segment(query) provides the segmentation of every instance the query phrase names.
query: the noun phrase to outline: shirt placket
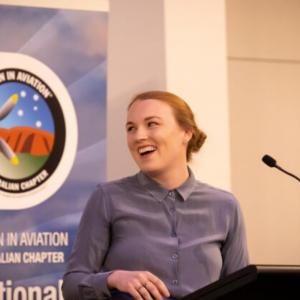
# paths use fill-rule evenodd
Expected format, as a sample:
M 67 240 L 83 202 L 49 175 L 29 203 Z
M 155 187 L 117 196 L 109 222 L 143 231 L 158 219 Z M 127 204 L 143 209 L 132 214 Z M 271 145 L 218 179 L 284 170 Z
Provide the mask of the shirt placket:
M 176 239 L 176 246 L 175 246 L 170 258 L 173 271 L 173 278 L 170 283 L 174 286 L 178 286 L 179 282 L 178 279 L 178 275 L 179 255 L 179 239 L 177 233 L 177 224 L 176 203 L 176 195 L 175 191 L 170 191 L 168 192 L 167 201 L 168 211 L 170 216 L 171 224 L 172 228 L 171 233 L 172 238 Z

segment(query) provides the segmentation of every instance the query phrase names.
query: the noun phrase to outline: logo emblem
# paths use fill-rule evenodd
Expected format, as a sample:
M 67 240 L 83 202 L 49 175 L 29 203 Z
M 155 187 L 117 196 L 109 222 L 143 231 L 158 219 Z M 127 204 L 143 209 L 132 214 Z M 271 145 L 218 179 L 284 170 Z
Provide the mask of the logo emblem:
M 57 95 L 55 89 L 50 86 L 48 82 L 30 70 L 23 68 L 0 68 L 0 208 L 12 209 L 29 207 L 40 203 L 48 198 L 63 184 L 75 158 L 77 143 L 77 125 L 72 101 L 65 95 L 69 96 L 65 88 L 62 96 Z M 60 80 L 56 77 L 60 86 L 55 88 L 60 92 L 63 86 Z M 56 75 L 50 70 L 51 76 Z

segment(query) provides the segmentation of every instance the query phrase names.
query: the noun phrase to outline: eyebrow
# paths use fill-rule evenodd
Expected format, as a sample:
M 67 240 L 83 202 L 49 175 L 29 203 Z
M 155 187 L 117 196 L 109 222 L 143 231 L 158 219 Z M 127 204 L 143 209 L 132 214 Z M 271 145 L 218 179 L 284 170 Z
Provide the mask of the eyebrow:
M 144 121 L 148 121 L 152 119 L 162 119 L 158 116 L 148 116 L 150 117 L 146 117 L 144 120 Z M 135 123 L 131 121 L 129 121 L 126 123 L 126 128 L 128 125 L 132 125 Z

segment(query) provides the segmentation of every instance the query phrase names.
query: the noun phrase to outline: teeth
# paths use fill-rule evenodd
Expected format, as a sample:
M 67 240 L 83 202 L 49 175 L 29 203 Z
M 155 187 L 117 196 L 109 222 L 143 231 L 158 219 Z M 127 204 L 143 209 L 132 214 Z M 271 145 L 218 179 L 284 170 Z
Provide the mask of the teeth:
M 139 148 L 138 151 L 140 154 L 146 153 L 147 152 L 156 150 L 156 147 L 152 146 L 144 146 L 146 147 Z

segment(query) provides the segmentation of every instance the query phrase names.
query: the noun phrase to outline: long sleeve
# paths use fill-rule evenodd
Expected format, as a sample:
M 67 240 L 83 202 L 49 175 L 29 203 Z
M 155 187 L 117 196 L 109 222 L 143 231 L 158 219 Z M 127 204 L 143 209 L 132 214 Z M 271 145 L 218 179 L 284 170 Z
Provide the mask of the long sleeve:
M 233 199 L 235 205 L 232 206 L 232 211 L 229 222 L 229 229 L 227 237 L 223 245 L 222 250 L 223 264 L 221 277 L 225 276 L 246 266 L 249 264 L 245 228 L 243 217 L 239 204 L 236 199 Z
M 65 300 L 101 299 L 111 295 L 107 287 L 106 282 L 107 277 L 110 273 L 101 271 L 102 266 L 109 247 L 110 237 L 110 225 L 107 204 L 107 199 L 100 186 L 92 195 L 88 202 L 81 219 L 76 239 L 63 280 L 63 295 Z

